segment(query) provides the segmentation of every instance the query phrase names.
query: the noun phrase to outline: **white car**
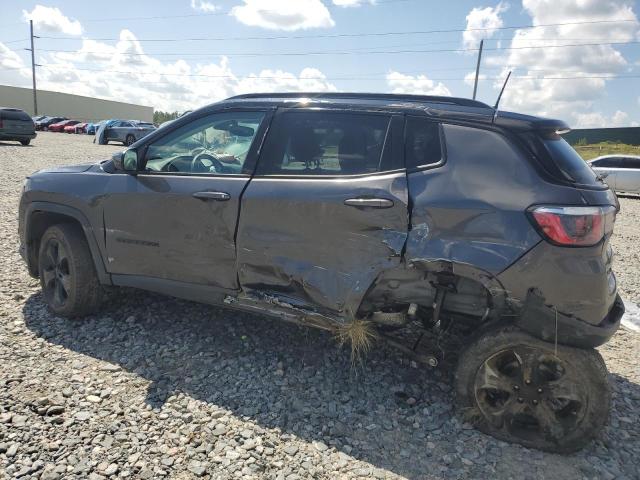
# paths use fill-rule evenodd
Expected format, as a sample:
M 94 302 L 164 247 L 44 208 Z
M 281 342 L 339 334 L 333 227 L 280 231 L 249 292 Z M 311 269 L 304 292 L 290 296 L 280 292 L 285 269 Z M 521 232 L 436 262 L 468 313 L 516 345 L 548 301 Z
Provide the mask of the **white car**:
M 593 170 L 604 179 L 611 189 L 617 192 L 640 193 L 640 156 L 628 155 L 606 155 L 590 160 L 589 163 Z

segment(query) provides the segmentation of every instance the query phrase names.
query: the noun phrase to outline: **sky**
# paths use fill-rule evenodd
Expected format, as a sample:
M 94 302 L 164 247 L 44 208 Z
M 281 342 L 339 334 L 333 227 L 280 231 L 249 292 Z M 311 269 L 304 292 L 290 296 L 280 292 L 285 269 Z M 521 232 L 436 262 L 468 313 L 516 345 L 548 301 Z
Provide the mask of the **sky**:
M 31 87 L 29 19 L 34 23 L 37 88 L 147 105 L 166 111 L 193 109 L 239 93 L 285 91 L 341 91 L 409 93 L 471 97 L 480 40 L 485 40 L 477 99 L 493 105 L 507 73 L 512 71 L 500 108 L 562 119 L 574 127 L 640 126 L 640 0 L 460 0 L 445 2 L 434 0 L 217 0 L 130 1 L 0 1 L 0 84 Z

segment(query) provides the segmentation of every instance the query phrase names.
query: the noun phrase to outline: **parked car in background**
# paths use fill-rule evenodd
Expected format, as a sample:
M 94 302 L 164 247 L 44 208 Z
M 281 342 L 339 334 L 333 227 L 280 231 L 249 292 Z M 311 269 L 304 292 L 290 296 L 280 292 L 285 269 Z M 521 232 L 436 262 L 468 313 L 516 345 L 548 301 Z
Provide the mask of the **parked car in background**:
M 78 317 L 100 311 L 103 295 L 102 285 L 138 288 L 264 314 L 325 329 L 356 341 L 366 335 L 400 343 L 389 332 L 396 329 L 415 346 L 401 349 L 412 357 L 423 335 L 415 331 L 420 325 L 437 339 L 430 357 L 413 357 L 433 367 L 439 363 L 440 339 L 456 326 L 468 330 L 452 380 L 462 418 L 500 439 L 555 452 L 573 452 L 599 434 L 610 415 L 611 393 L 605 363 L 596 349 L 617 331 L 625 308 L 617 292 L 610 241 L 619 204 L 611 190 L 557 132 L 569 129 L 565 122 L 500 111 L 480 102 L 461 98 L 381 94 L 318 93 L 240 95 L 200 109 L 161 128 L 106 162 L 48 169 L 32 174 L 24 184 L 19 211 L 20 251 L 32 276 L 41 278 L 42 299 L 56 315 Z
M 51 117 L 49 116 L 35 122 L 35 126 L 36 130 L 48 130 L 49 126 L 67 119 L 66 117 Z
M 84 130 L 87 124 L 88 123 L 78 123 L 76 124 L 67 124 L 64 128 L 64 132 L 67 133 L 71 134 L 78 133 L 84 133 Z
M 104 121 L 96 122 L 92 122 L 88 123 L 86 129 L 86 133 L 91 135 L 95 135 L 97 131 L 102 124 L 108 120 L 102 120 Z
M 0 107 L 0 140 L 7 140 L 18 141 L 25 146 L 29 144 L 36 136 L 34 123 L 31 117 L 24 111 L 16 108 Z
M 593 169 L 609 186 L 613 190 L 617 192 L 628 193 L 640 193 L 640 156 L 628 155 L 605 155 L 589 161 L 589 163 Z
M 35 116 L 31 117 L 34 123 L 37 121 L 41 120 L 47 117 L 45 116 L 47 115 L 37 115 L 39 116 Z
M 49 125 L 48 130 L 54 132 L 64 132 L 64 128 L 68 126 L 74 126 L 79 123 L 81 123 L 77 120 L 71 120 L 67 119 L 60 122 Z
M 98 138 L 97 142 L 102 145 L 106 144 L 111 141 L 116 141 L 121 142 L 125 145 L 129 146 L 150 133 L 157 129 L 153 123 L 131 120 L 111 120 L 104 124 L 103 128 L 99 129 L 98 133 L 96 134 Z

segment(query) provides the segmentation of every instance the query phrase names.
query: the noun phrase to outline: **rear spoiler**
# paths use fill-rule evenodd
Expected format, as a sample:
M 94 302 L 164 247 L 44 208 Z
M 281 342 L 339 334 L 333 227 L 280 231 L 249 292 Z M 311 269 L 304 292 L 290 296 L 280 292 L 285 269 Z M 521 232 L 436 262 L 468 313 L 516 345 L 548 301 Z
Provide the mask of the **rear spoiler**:
M 500 111 L 495 117 L 494 124 L 501 127 L 512 130 L 525 131 L 535 131 L 559 134 L 564 134 L 570 131 L 569 125 L 565 121 L 554 119 L 549 119 L 537 117 L 509 112 Z

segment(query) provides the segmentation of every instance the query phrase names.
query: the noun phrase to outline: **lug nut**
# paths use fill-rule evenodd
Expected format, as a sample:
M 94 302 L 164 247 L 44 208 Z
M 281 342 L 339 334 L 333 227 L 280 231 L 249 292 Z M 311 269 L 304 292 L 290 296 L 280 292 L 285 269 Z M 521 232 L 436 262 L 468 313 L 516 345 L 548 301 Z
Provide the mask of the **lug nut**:
M 526 379 L 525 381 L 526 385 L 530 385 L 531 384 L 531 380 L 530 379 Z
M 533 405 L 538 405 L 538 400 L 535 399 L 532 401 Z
M 543 392 L 543 389 L 542 388 L 538 388 L 537 392 L 540 394 L 544 393 Z
M 514 391 L 517 391 L 521 388 L 517 385 L 514 385 L 513 388 Z
M 517 401 L 520 403 L 523 403 L 524 399 L 522 397 L 518 397 Z

